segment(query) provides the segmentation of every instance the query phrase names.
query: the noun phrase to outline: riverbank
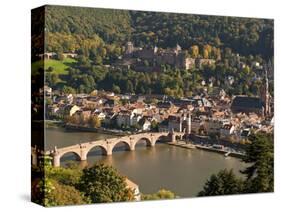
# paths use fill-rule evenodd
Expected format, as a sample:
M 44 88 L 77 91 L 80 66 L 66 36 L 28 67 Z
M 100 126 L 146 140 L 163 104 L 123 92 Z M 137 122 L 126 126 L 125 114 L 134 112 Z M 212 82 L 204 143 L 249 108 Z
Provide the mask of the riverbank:
M 102 128 L 93 128 L 85 126 L 75 125 L 66 124 L 65 127 L 65 128 L 67 131 L 86 132 L 92 132 L 97 133 L 108 134 L 112 135 L 121 136 L 128 135 L 128 133 L 117 130 L 113 130 Z
M 194 149 L 197 147 L 195 145 L 188 143 L 187 143 L 183 141 L 179 141 L 175 143 L 171 142 L 167 142 L 167 144 L 174 146 L 175 146 L 188 149 Z
M 185 141 L 179 141 L 175 143 L 171 142 L 166 143 L 169 145 L 176 146 L 181 148 L 190 149 L 199 149 L 211 152 L 213 152 L 217 153 L 222 154 L 226 157 L 231 156 L 229 157 L 242 158 L 244 157 L 244 154 L 242 153 L 230 151 L 226 149 L 221 149 L 215 148 L 211 146 L 198 145 L 190 143 L 186 143 Z
M 44 123 L 45 123 L 45 127 L 48 128 L 58 128 L 63 127 L 64 124 L 63 121 L 57 120 L 45 120 Z
M 224 149 L 219 149 L 211 147 L 204 146 L 200 145 L 196 145 L 195 144 L 196 148 L 212 152 L 214 152 L 218 153 L 223 154 L 227 157 L 229 156 L 239 158 L 243 158 L 244 156 L 244 154 L 242 153 L 229 151 Z

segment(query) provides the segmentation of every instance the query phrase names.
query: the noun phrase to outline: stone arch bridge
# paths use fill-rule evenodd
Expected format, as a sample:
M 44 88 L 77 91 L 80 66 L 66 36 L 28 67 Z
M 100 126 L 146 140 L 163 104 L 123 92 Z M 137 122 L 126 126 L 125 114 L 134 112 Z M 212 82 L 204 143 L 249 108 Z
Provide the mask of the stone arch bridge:
M 48 155 L 52 157 L 53 161 L 53 167 L 60 167 L 60 160 L 65 154 L 69 153 L 73 153 L 77 156 L 80 161 L 86 161 L 88 153 L 95 147 L 100 147 L 105 155 L 112 155 L 112 152 L 115 146 L 120 143 L 124 143 L 129 151 L 134 151 L 137 143 L 142 140 L 146 140 L 146 145 L 153 147 L 157 141 L 176 142 L 176 137 L 181 138 L 183 135 L 183 133 L 175 132 L 167 133 L 169 132 L 159 132 L 153 133 L 143 133 L 114 138 L 99 140 L 87 142 L 66 147 L 58 148 L 55 147 L 54 150 L 44 152 L 44 155 Z M 32 164 L 37 166 L 38 151 L 34 147 L 32 150 Z

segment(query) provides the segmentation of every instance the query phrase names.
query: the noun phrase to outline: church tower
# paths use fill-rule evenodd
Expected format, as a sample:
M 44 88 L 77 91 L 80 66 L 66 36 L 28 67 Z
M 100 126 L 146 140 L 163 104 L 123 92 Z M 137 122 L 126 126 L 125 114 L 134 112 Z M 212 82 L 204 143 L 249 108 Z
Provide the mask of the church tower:
M 264 115 L 265 117 L 270 116 L 271 112 L 270 105 L 270 100 L 271 96 L 270 98 L 269 88 L 268 73 L 268 68 L 266 64 L 265 64 L 264 68 L 265 74 L 262 87 L 261 88 L 261 98 L 264 105 Z

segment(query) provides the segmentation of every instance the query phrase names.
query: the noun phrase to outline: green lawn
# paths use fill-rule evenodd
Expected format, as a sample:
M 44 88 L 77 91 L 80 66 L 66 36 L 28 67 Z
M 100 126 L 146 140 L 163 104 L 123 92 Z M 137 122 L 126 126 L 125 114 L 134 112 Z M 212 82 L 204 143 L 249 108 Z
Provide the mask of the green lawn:
M 60 75 L 66 75 L 67 73 L 66 69 L 72 64 L 77 62 L 75 61 L 77 60 L 70 58 L 65 58 L 65 59 L 61 61 L 59 60 L 54 60 L 54 59 L 35 61 L 37 62 L 32 63 L 32 73 L 37 72 L 38 68 L 43 66 L 44 64 L 44 68 L 45 70 L 49 68 L 49 67 L 53 67 L 53 73 L 56 73 Z

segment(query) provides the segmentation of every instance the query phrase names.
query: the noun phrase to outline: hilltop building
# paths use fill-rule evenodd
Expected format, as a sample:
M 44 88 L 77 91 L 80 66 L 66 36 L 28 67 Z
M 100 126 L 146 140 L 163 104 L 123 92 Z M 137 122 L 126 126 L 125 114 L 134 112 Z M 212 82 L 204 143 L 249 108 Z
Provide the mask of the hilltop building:
M 118 63 L 128 67 L 132 68 L 137 71 L 160 71 L 162 65 L 169 65 L 177 68 L 184 69 L 188 70 L 194 68 L 201 68 L 205 65 L 210 65 L 215 63 L 215 60 L 211 59 L 203 59 L 199 58 L 195 59 L 188 56 L 186 51 L 182 50 L 181 46 L 177 43 L 176 47 L 167 49 L 161 49 L 156 46 L 153 48 L 144 48 L 134 47 L 133 43 L 129 41 L 126 43 L 125 48 L 126 48 L 124 57 L 122 61 Z

